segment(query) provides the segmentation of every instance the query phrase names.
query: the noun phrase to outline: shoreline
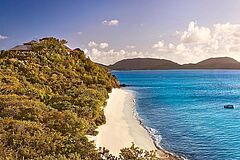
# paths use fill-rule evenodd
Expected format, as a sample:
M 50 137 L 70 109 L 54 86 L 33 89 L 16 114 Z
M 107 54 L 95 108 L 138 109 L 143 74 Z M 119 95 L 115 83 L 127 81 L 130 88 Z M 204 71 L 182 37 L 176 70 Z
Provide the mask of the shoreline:
M 136 110 L 136 106 L 135 105 L 133 109 L 134 119 L 135 117 L 138 122 L 139 120 L 139 125 L 141 125 L 148 133 L 152 140 L 154 144 L 157 149 L 158 152 L 163 152 L 163 154 L 169 155 L 171 158 L 171 160 L 173 159 L 176 160 L 188 160 L 188 159 L 182 156 L 180 156 L 172 152 L 168 151 L 158 144 L 159 143 L 161 142 L 161 139 L 157 138 L 157 135 L 153 132 L 156 132 L 156 130 L 147 126 L 144 124 L 144 120 L 142 119 L 141 119 Z M 158 136 L 160 136 L 159 134 Z
M 169 151 L 168 151 L 158 144 L 159 143 L 161 142 L 161 138 L 160 140 L 155 134 L 156 130 L 147 126 L 144 124 L 144 120 L 140 117 L 136 109 L 136 105 L 134 91 L 128 90 L 122 90 L 124 91 L 131 95 L 131 101 L 133 101 L 133 105 L 131 105 L 132 113 L 133 118 L 137 120 L 140 126 L 146 131 L 147 131 L 148 135 L 151 139 L 156 149 L 154 150 L 156 150 L 159 157 L 159 158 L 167 160 L 187 160 L 186 158 L 178 155 Z
M 149 151 L 153 150 L 157 150 L 157 155 L 158 153 L 159 158 L 169 160 L 183 159 L 183 158 L 173 153 L 167 151 L 160 146 L 157 145 L 156 138 L 151 132 L 151 129 L 145 126 L 143 122 L 139 117 L 136 111 L 135 104 L 134 94 L 133 94 L 128 91 L 121 89 L 113 89 L 112 93 L 109 94 L 109 98 L 107 101 L 107 106 L 103 109 L 106 117 L 106 124 L 99 126 L 98 130 L 99 132 L 97 136 L 89 138 L 94 141 L 97 147 L 103 147 L 107 148 L 112 155 L 119 156 L 120 149 L 131 146 L 133 141 L 136 146 Z

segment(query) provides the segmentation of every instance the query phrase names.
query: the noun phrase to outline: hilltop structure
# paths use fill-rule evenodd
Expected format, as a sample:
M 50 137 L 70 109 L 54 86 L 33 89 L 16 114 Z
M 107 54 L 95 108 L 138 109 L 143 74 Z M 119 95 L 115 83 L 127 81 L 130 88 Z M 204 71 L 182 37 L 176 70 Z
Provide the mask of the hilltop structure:
M 10 49 L 9 51 L 26 51 L 24 52 L 28 51 L 32 51 L 32 43 L 31 45 L 32 40 L 31 42 L 25 43 L 22 45 L 18 45 Z
M 43 38 L 38 40 L 33 40 L 29 42 L 23 43 L 22 45 L 18 45 L 8 50 L 10 51 L 21 52 L 19 51 L 24 52 L 28 52 L 35 51 L 34 48 L 34 44 L 38 44 L 39 42 L 43 42 L 45 41 L 47 43 L 53 39 L 53 37 L 45 37 L 47 38 Z M 64 46 L 68 51 L 69 53 L 71 49 L 65 45 Z M 67 43 L 67 41 L 64 41 L 64 43 Z

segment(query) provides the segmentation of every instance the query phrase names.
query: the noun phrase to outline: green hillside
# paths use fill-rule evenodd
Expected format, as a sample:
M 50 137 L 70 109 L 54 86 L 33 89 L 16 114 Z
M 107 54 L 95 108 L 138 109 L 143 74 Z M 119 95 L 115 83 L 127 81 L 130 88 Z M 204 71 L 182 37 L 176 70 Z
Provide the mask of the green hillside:
M 119 83 L 106 69 L 95 64 L 88 58 L 84 54 L 80 49 L 71 50 L 65 46 L 66 41 L 53 38 L 45 38 L 39 41 L 34 41 L 30 43 L 31 47 L 31 51 L 1 51 L 0 56 L 0 152 L 0 159 L 39 159 L 58 159 L 62 158 L 81 159 L 96 159 L 98 155 L 93 143 L 88 141 L 85 135 L 93 135 L 97 134 L 95 130 L 98 126 L 105 123 L 105 119 L 103 111 L 109 93 L 113 87 L 119 87 Z

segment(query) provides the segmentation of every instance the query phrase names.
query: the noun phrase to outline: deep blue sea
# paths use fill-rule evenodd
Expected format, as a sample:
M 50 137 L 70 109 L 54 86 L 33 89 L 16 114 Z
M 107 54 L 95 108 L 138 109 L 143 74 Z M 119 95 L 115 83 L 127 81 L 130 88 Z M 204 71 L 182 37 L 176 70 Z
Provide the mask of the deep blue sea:
M 156 136 L 161 137 L 160 145 L 164 148 L 177 154 L 183 155 L 189 159 L 196 160 L 240 160 L 240 71 L 230 70 L 168 70 L 164 71 L 113 71 L 113 74 L 117 76 L 121 83 L 127 84 L 132 86 L 125 88 L 135 91 L 136 95 L 137 111 L 146 126 L 150 127 L 156 130 Z M 233 109 L 226 109 L 222 108 L 227 104 L 232 104 L 237 108 Z

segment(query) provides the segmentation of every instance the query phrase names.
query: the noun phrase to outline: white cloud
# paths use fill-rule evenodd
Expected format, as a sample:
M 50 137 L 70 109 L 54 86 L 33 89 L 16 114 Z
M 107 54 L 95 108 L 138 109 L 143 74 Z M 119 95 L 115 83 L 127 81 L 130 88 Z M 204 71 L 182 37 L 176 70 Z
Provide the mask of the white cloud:
M 185 51 L 186 49 L 185 45 L 182 43 L 180 45 L 179 43 L 176 47 L 176 51 Z
M 174 47 L 175 46 L 171 43 L 168 44 L 169 49 L 173 49 Z
M 85 48 L 84 50 L 83 50 L 85 54 L 88 54 L 89 50 Z
M 143 52 L 141 52 L 133 51 L 129 52 L 123 49 L 117 50 L 112 49 L 108 50 L 103 50 L 95 48 L 93 48 L 92 47 L 91 52 L 85 53 L 94 61 L 100 63 L 107 64 L 111 64 L 116 62 L 117 61 L 127 58 L 144 57 L 146 57 Z
M 82 35 L 82 32 L 77 32 L 78 35 Z
M 91 40 L 88 44 L 89 47 L 97 47 L 98 45 L 96 42 L 92 41 Z
M 97 43 L 93 41 L 89 44 L 88 54 L 94 61 L 106 64 L 110 64 L 122 59 L 131 58 L 141 57 L 162 58 L 171 60 L 176 62 L 183 63 L 195 63 L 207 58 L 214 57 L 228 56 L 240 61 L 240 24 L 233 24 L 229 23 L 221 24 L 215 24 L 211 26 L 200 26 L 194 22 L 190 22 L 188 26 L 185 30 L 181 31 L 173 32 L 176 36 L 171 39 L 161 39 L 145 48 L 146 51 L 140 51 L 137 47 L 125 46 L 126 50 L 122 49 L 117 50 L 112 48 L 108 49 L 101 47 L 101 43 Z
M 95 41 L 91 41 L 88 43 L 88 47 L 93 48 L 98 48 L 99 46 L 100 49 L 104 49 L 110 46 L 109 45 L 109 44 L 105 42 L 97 43 Z
M 110 45 L 108 43 L 104 42 L 102 43 L 101 44 L 100 42 L 99 47 L 103 49 L 108 47 Z
M 113 20 L 106 20 L 102 21 L 102 24 L 109 26 L 115 26 L 119 25 L 119 20 L 115 19 L 111 19 Z
M 94 48 L 92 50 L 92 54 L 96 57 L 101 55 L 101 53 L 98 49 Z
M 199 26 L 194 22 L 190 22 L 186 31 L 180 32 L 182 31 L 177 31 L 176 33 L 178 37 L 171 42 L 167 43 L 162 40 L 155 44 L 153 44 L 153 48 L 155 49 L 154 56 L 173 60 L 174 61 L 182 63 L 192 63 L 208 58 L 213 57 L 228 56 L 236 59 L 240 61 L 240 24 L 232 24 L 228 23 L 222 24 L 215 24 L 210 27 L 205 27 Z
M 164 41 L 159 41 L 159 42 L 153 45 L 152 48 L 155 48 L 160 49 L 164 47 Z
M 9 38 L 6 36 L 0 35 L 0 40 L 3 40 Z
M 133 49 L 137 47 L 133 45 L 132 45 L 127 45 L 126 48 L 129 49 Z
M 181 41 L 184 43 L 202 43 L 207 42 L 210 38 L 211 40 L 211 32 L 209 28 L 203 27 L 198 27 L 196 23 L 192 21 L 192 22 L 189 23 L 188 30 L 184 32 L 183 33 L 181 37 Z

